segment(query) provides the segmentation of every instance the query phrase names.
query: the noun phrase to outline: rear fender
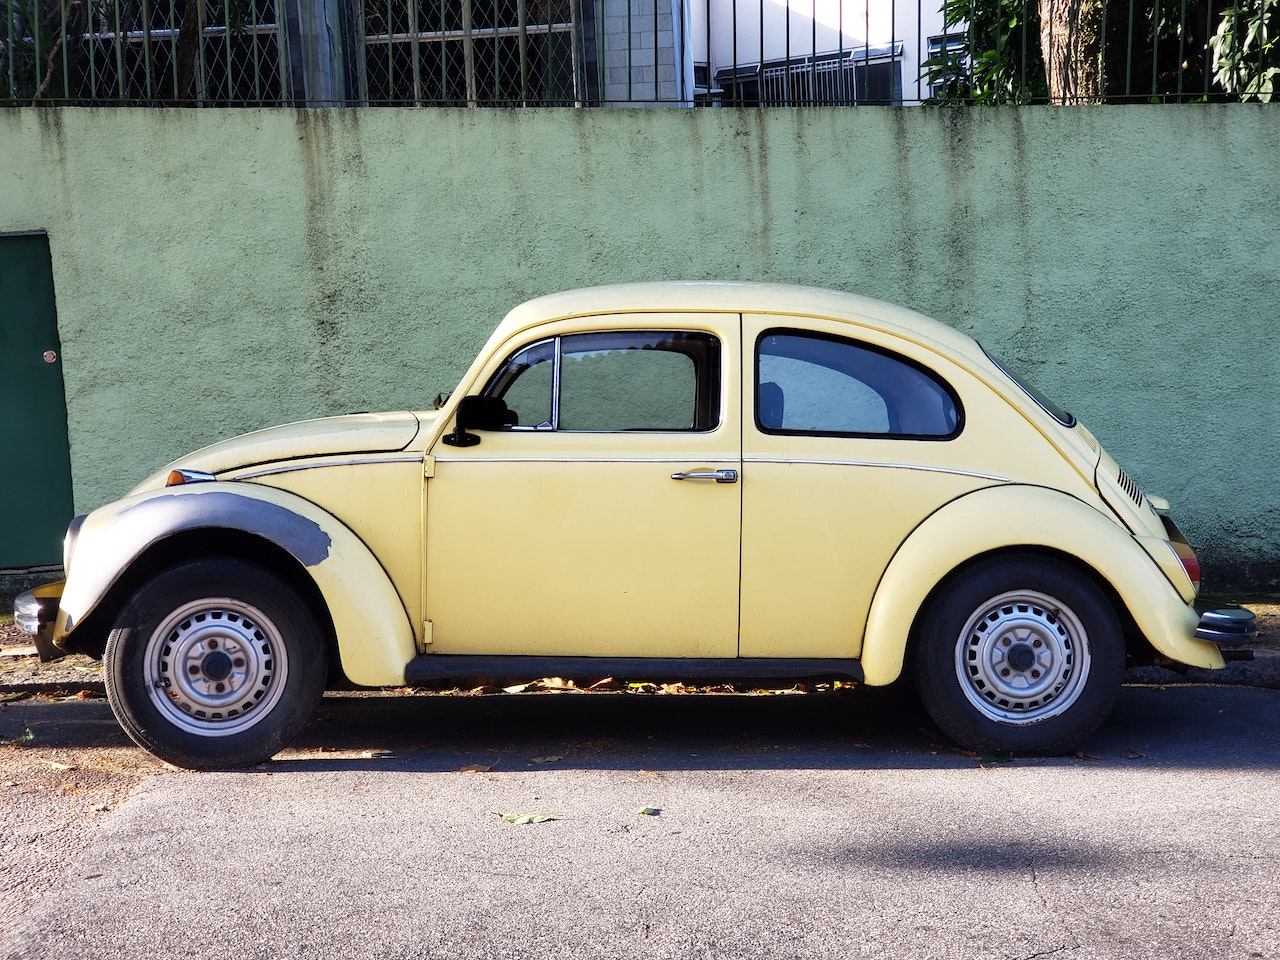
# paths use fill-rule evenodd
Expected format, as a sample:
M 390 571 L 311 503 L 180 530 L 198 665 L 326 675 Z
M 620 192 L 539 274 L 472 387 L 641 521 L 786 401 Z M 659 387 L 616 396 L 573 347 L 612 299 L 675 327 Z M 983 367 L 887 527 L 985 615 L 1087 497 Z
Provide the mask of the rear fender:
M 91 513 L 79 531 L 53 631 L 53 642 L 59 644 L 98 607 L 113 585 L 150 547 L 175 534 L 203 529 L 239 530 L 272 543 L 293 557 L 314 582 L 323 599 L 335 629 L 343 669 L 350 681 L 364 686 L 399 685 L 404 681 L 404 667 L 416 653 L 414 634 L 402 602 L 376 558 L 349 528 L 310 502 L 275 488 L 247 483 L 208 482 L 178 486 L 132 496 Z
M 1191 666 L 1214 668 L 1224 666 L 1221 654 L 1214 645 L 1194 638 L 1199 615 L 1180 596 L 1146 551 L 1108 515 L 1065 493 L 1042 487 L 1008 485 L 984 488 L 954 500 L 923 521 L 896 552 L 878 587 L 869 613 L 861 660 L 867 685 L 891 684 L 902 672 L 906 648 L 916 616 L 935 588 L 954 570 L 982 555 L 1010 549 L 1045 549 L 1074 558 L 1111 586 L 1144 636 L 1159 653 Z

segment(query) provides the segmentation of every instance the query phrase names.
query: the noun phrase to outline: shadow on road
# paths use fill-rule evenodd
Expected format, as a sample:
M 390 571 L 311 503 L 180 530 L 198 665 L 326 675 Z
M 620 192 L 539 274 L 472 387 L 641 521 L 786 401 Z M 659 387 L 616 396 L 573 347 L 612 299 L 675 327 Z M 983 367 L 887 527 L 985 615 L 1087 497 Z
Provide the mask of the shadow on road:
M 473 764 L 503 773 L 551 769 L 687 770 L 890 769 L 962 768 L 1002 762 L 959 750 L 937 733 L 908 690 L 891 689 L 822 695 L 710 695 L 532 694 L 485 696 L 378 696 L 339 694 L 326 696 L 313 722 L 291 747 L 262 769 L 291 771 L 368 770 L 456 771 Z M 1111 719 L 1073 758 L 1018 758 L 1018 764 L 1065 762 L 1121 767 L 1140 762 L 1174 768 L 1280 768 L 1280 740 L 1274 736 L 1280 704 L 1277 691 L 1202 686 L 1124 688 Z M 36 699 L 0 706 L 0 740 L 12 740 L 32 731 L 32 746 L 82 749 L 123 747 L 129 743 L 103 700 L 60 702 Z

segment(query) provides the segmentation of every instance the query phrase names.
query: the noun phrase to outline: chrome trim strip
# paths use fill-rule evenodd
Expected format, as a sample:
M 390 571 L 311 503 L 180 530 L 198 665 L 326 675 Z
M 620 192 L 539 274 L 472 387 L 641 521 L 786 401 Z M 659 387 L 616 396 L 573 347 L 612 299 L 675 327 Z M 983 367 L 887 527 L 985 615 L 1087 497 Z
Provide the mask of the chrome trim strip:
M 436 457 L 437 464 L 442 463 L 588 463 L 593 464 L 606 463 L 652 463 L 659 464 L 682 463 L 715 464 L 725 463 L 737 465 L 741 462 L 735 458 L 704 458 L 693 455 L 674 454 L 663 457 L 610 457 L 588 456 L 581 457 L 567 456 L 527 457 L 466 457 L 452 458 Z
M 355 458 L 339 460 L 327 460 L 303 463 L 265 469 L 233 477 L 234 480 L 251 480 L 266 476 L 323 468 L 375 464 L 406 463 L 421 463 L 425 458 L 421 454 L 412 456 L 390 457 Z
M 558 431 L 560 420 L 560 398 L 562 354 L 561 336 L 555 336 L 554 341 L 554 350 L 552 396 L 552 406 L 550 422 L 552 431 Z
M 1011 482 L 1009 478 L 1001 476 L 948 468 L 918 464 L 860 461 L 798 458 L 744 458 L 743 464 L 763 463 L 842 466 L 908 470 L 953 475 L 1004 483 Z
M 673 454 L 665 457 L 575 457 L 571 456 L 525 457 L 509 457 L 437 458 L 437 463 L 651 463 L 696 462 L 700 464 L 732 464 L 741 462 L 745 466 L 755 463 L 763 463 L 843 466 L 909 470 L 945 474 L 1003 483 L 1012 482 L 1007 477 L 933 466 L 899 463 L 788 458 L 746 458 L 740 461 L 727 458 L 701 458 L 694 455 Z

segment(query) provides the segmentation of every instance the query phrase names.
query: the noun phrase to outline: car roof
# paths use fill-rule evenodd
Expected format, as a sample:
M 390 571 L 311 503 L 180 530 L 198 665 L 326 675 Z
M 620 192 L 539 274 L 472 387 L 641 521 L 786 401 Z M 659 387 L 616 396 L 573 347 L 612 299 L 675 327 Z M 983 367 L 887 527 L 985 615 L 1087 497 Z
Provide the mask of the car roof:
M 535 298 L 511 310 L 493 334 L 497 342 L 544 323 L 582 316 L 655 312 L 741 312 L 845 320 L 895 333 L 911 340 L 928 342 L 948 353 L 972 357 L 979 349 L 973 339 L 951 327 L 909 309 L 869 297 L 825 288 L 798 285 L 737 281 L 661 281 L 590 287 Z

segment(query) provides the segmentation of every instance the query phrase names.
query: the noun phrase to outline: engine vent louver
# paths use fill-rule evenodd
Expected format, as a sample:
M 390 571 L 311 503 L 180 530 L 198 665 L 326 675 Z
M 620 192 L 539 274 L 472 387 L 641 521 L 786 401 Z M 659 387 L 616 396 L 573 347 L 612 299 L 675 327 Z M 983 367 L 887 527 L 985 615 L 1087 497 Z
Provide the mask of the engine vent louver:
M 1117 480 L 1120 486 L 1124 491 L 1137 505 L 1141 506 L 1143 502 L 1143 498 L 1140 490 L 1136 483 L 1129 476 L 1123 469 L 1118 467 L 1118 473 Z

